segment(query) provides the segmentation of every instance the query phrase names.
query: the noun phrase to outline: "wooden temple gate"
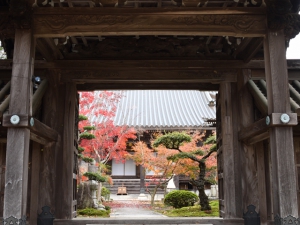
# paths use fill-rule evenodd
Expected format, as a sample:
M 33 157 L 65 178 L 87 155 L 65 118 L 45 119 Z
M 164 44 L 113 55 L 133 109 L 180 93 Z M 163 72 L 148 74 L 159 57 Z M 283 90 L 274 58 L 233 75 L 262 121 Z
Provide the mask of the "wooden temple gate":
M 287 0 L 254 1 L 242 0 L 232 1 L 198 0 L 126 0 L 0 0 L 0 38 L 6 50 L 8 59 L 0 60 L 0 79 L 2 83 L 0 113 L 3 120 L 0 131 L 0 153 L 1 171 L 5 170 L 5 177 L 1 175 L 1 193 L 5 195 L 0 207 L 5 221 L 12 217 L 19 219 L 26 217 L 30 224 L 36 224 L 37 216 L 43 206 L 50 206 L 57 219 L 71 220 L 76 214 L 76 158 L 77 150 L 76 121 L 78 109 L 77 90 L 114 89 L 180 89 L 219 90 L 217 105 L 220 202 L 220 211 L 226 225 L 237 218 L 241 225 L 243 212 L 249 204 L 255 205 L 261 216 L 262 224 L 268 224 L 277 214 L 281 217 L 293 216 L 298 218 L 297 185 L 294 158 L 294 147 L 293 136 L 297 135 L 297 114 L 291 111 L 289 88 L 289 80 L 300 80 L 300 65 L 298 61 L 285 61 L 286 42 L 299 32 L 298 0 L 291 1 Z M 255 90 L 258 80 L 266 80 L 267 101 Z M 296 157 L 300 152 L 299 137 L 295 137 Z M 40 77 L 43 81 L 36 90 L 34 78 Z M 10 95 L 6 90 L 10 84 Z

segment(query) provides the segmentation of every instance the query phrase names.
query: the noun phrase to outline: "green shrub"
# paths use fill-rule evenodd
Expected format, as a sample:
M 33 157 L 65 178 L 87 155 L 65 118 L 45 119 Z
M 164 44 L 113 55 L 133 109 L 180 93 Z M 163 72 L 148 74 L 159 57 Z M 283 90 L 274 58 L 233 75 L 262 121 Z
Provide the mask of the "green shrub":
M 88 177 L 89 180 L 94 180 L 100 182 L 105 182 L 106 180 L 106 178 L 102 176 L 98 173 L 88 172 L 87 172 L 83 174 L 84 176 Z
M 105 210 L 107 211 L 102 210 L 98 210 L 93 208 L 85 208 L 87 209 L 82 209 L 77 211 L 79 215 L 86 216 L 94 216 L 105 217 L 109 217 L 110 211 L 111 210 Z
M 87 116 L 83 115 L 79 115 L 79 121 L 87 120 L 89 118 Z
M 104 187 L 102 187 L 101 192 L 101 197 L 102 195 L 107 202 L 110 198 L 110 190 L 108 188 Z
M 87 139 L 88 140 L 95 139 L 95 135 L 92 134 L 87 132 L 84 132 L 79 135 L 80 139 Z
M 101 191 L 101 195 L 104 197 L 111 195 L 110 194 L 110 190 L 105 187 L 102 187 Z
M 82 128 L 87 131 L 96 130 L 96 127 L 94 126 L 86 126 Z
M 81 154 L 85 149 L 84 148 L 79 146 L 78 149 L 78 153 Z
M 87 163 L 92 163 L 94 161 L 93 158 L 86 157 L 82 157 L 82 160 Z
M 189 206 L 193 206 L 198 200 L 198 196 L 195 194 L 189 191 L 181 190 L 176 190 L 167 194 L 165 198 L 164 203 L 167 205 L 173 206 L 175 208 L 180 208 Z

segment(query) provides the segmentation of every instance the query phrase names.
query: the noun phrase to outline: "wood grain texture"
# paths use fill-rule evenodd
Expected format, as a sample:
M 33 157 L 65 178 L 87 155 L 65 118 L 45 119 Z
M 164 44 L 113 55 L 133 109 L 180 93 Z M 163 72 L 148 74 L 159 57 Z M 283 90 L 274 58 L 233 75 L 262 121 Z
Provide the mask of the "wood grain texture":
M 30 131 L 35 134 L 42 138 L 43 138 L 49 142 L 56 141 L 58 140 L 58 137 L 59 135 L 57 131 L 48 126 L 36 119 L 32 119 L 34 120 L 34 125 L 32 126 L 30 126 Z
M 12 70 L 11 87 L 10 91 L 11 95 L 10 104 L 10 113 L 19 114 L 31 114 L 31 106 L 30 104 L 32 92 L 31 85 L 32 85 L 31 78 L 33 71 L 32 66 L 34 62 L 33 53 L 34 49 L 34 43 L 32 37 L 31 30 L 17 30 L 16 33 L 14 51 L 13 66 Z M 20 104 L 21 101 L 24 104 Z
M 243 141 L 247 143 L 249 139 L 259 135 L 268 131 L 269 130 L 269 126 L 266 123 L 266 119 L 264 118 L 259 120 L 255 122 L 254 122 L 248 126 L 243 128 L 239 131 L 239 140 Z
M 6 169 L 5 178 L 4 208 L 4 213 L 3 217 L 6 218 L 13 216 L 17 218 L 21 218 L 25 214 L 26 210 L 27 203 L 28 167 L 29 143 L 30 135 L 30 131 L 25 128 L 9 128 L 7 134 L 8 135 L 7 142 Z
M 5 175 L 6 161 L 5 163 L 6 158 L 6 154 L 5 143 L 0 143 L 0 216 L 3 217 L 4 203 L 4 199 L 5 181 Z
M 256 155 L 257 165 L 257 180 L 258 202 L 258 206 L 257 211 L 258 211 L 260 215 L 261 225 L 267 225 L 268 220 L 267 213 L 268 208 L 267 205 L 266 186 L 266 179 L 265 172 L 266 174 L 265 167 L 265 149 L 266 147 L 263 142 L 260 142 L 254 145 Z
M 243 68 L 264 69 L 264 61 L 260 60 L 253 60 L 249 63 L 245 63 L 241 60 L 208 60 L 194 59 L 192 58 L 187 60 L 183 58 L 181 59 L 154 59 L 144 60 L 146 59 L 132 60 L 127 59 L 125 60 L 63 60 L 56 60 L 52 62 L 48 62 L 36 60 L 35 64 L 35 68 L 39 69 L 43 69 L 47 68 L 52 69 L 63 69 L 68 70 L 72 69 L 77 70 L 86 70 L 87 67 L 93 70 L 102 70 L 114 68 L 116 66 L 123 69 L 129 69 L 131 68 L 142 69 L 190 69 L 191 68 L 195 70 L 206 69 L 229 69 L 227 68 L 236 69 Z M 3 62 L 0 61 L 0 68 L 4 70 L 11 69 L 8 66 L 10 60 L 3 60 Z M 291 67 L 295 70 L 300 69 L 300 64 L 299 66 Z
M 44 124 L 45 124 L 58 133 L 57 140 L 54 142 L 49 143 L 43 146 L 43 150 L 41 153 L 40 183 L 39 206 L 39 211 L 43 206 L 47 205 L 51 207 L 52 212 L 55 212 L 55 216 L 59 215 L 59 211 L 55 206 L 60 204 L 60 199 L 56 198 L 59 192 L 62 188 L 61 186 L 57 188 L 57 184 L 61 181 L 62 162 L 61 155 L 63 150 L 61 138 L 63 134 L 64 112 L 64 93 L 64 85 L 60 85 L 59 80 L 59 75 L 52 71 L 48 71 L 50 72 L 45 74 L 46 78 L 48 81 L 48 88 L 43 98 L 42 107 L 43 115 L 41 119 Z
M 139 82 L 150 83 L 179 83 L 183 82 L 187 83 L 204 82 L 211 82 L 215 83 L 226 82 L 236 82 L 236 70 L 229 71 L 215 70 L 198 70 L 190 69 L 184 70 L 180 69 L 176 70 L 172 69 L 165 70 L 165 69 L 156 70 L 150 69 L 138 69 L 138 68 L 123 70 L 116 65 L 109 70 L 86 70 L 82 71 L 78 70 L 75 74 L 73 70 L 62 70 L 61 73 L 62 75 L 61 80 L 65 82 L 88 83 L 105 83 L 109 82 L 118 83 L 135 83 Z
M 242 174 L 240 173 L 242 165 L 241 156 L 241 151 L 239 151 L 240 141 L 239 143 L 238 136 L 239 127 L 240 125 L 239 120 L 241 112 L 241 110 L 239 107 L 239 96 L 238 85 L 235 85 L 233 82 L 231 85 L 231 90 L 232 112 L 232 120 L 233 126 L 232 124 L 233 130 L 232 134 L 233 138 L 234 168 L 235 173 L 234 176 L 235 195 L 235 199 L 232 199 L 235 201 L 236 209 L 236 217 L 238 218 L 242 218 L 243 214 L 243 194 L 241 190 L 242 190 Z M 224 160 L 226 160 L 227 155 L 224 155 Z
M 37 223 L 37 219 L 38 213 L 40 209 L 38 208 L 40 185 L 40 160 L 42 147 L 40 144 L 33 142 L 32 145 L 31 167 L 31 176 L 30 193 L 31 191 L 30 198 L 30 217 L 29 221 L 30 225 L 36 225 Z
M 78 91 L 84 91 L 105 90 L 190 90 L 215 91 L 219 90 L 219 84 L 205 83 L 201 82 L 201 83 L 194 82 L 196 83 L 186 83 L 183 81 L 180 83 L 127 83 L 93 83 L 77 84 L 77 87 Z
M 209 10 L 200 8 L 196 10 L 168 9 L 126 9 L 114 8 L 114 9 L 90 8 L 68 8 L 68 10 L 61 8 L 54 10 L 50 8 L 45 9 L 41 8 L 36 8 L 33 18 L 33 24 L 36 37 L 53 37 L 101 35 L 185 35 L 238 36 L 249 36 L 251 37 L 264 36 L 266 31 L 265 19 L 266 19 L 265 9 L 260 9 L 251 13 L 239 13 L 232 15 L 221 9 Z
M 3 127 L 20 128 L 22 127 L 30 129 L 32 138 L 39 143 L 43 145 L 49 143 L 47 142 L 57 141 L 58 137 L 59 134 L 53 129 L 36 119 L 32 117 L 28 117 L 28 115 L 18 115 L 20 119 L 19 123 L 15 125 L 10 122 L 10 119 L 12 115 L 7 114 L 3 116 Z M 33 126 L 30 124 L 32 119 L 33 121 Z
M 259 209 L 257 181 L 256 157 L 254 148 L 250 145 L 243 142 L 240 142 L 239 148 L 240 152 L 240 159 L 242 175 L 241 174 L 242 190 L 242 198 L 243 206 L 242 204 L 243 211 L 246 211 L 248 205 L 252 204 L 256 206 L 258 211 Z M 239 91 L 238 93 L 239 117 L 239 129 L 241 130 L 253 124 L 254 120 L 253 103 L 253 99 L 247 85 L 248 81 L 251 77 L 251 70 L 242 70 L 241 74 L 238 81 L 238 87 Z M 251 130 L 248 131 L 251 132 Z
M 298 207 L 297 200 L 296 179 L 294 164 L 293 132 L 291 127 L 275 127 L 270 130 L 270 144 L 271 152 L 272 174 L 273 205 L 274 215 L 279 214 L 282 218 L 291 215 L 298 217 Z M 285 39 L 282 31 L 276 33 L 268 32 L 267 38 L 265 38 L 264 47 L 266 78 L 267 84 L 268 106 L 268 110 L 269 114 L 274 113 L 288 113 L 291 111 L 290 106 L 290 100 L 288 83 L 287 68 L 285 56 Z
M 300 188 L 299 190 L 300 184 L 300 137 L 294 137 L 294 145 L 295 153 L 296 173 L 297 189 L 298 205 L 298 213 L 300 213 L 299 211 L 300 207 Z
M 3 217 L 6 218 L 13 216 L 17 218 L 20 218 L 26 214 L 27 200 L 28 176 L 28 167 L 29 147 L 30 131 L 26 128 L 8 128 L 7 137 L 6 173 L 4 203 L 4 213 Z M 32 86 L 31 78 L 33 70 L 34 52 L 34 42 L 32 36 L 31 30 L 27 30 L 16 30 L 14 50 L 13 66 L 11 84 L 11 91 L 9 109 L 9 114 L 16 114 L 31 115 L 31 99 L 32 93 L 31 84 Z
M 271 161 L 271 156 L 269 140 L 264 140 L 266 141 L 263 141 L 265 147 L 264 148 L 264 154 L 265 176 L 266 193 L 267 211 L 267 219 L 268 221 L 272 221 L 273 219 L 273 199 L 272 184 Z
M 65 97 L 64 113 L 63 114 L 64 117 L 62 150 L 59 155 L 60 159 L 58 159 L 57 164 L 57 168 L 60 173 L 60 177 L 56 186 L 56 190 L 58 190 L 56 194 L 56 218 L 63 219 L 71 219 L 73 214 L 72 206 L 73 200 L 73 171 L 74 151 L 73 153 L 74 145 L 74 136 L 75 114 L 76 88 L 75 83 L 67 83 L 64 95 Z
M 233 130 L 232 94 L 231 90 L 232 88 L 231 83 L 223 83 L 220 85 L 221 105 L 221 112 L 222 134 L 222 144 L 224 159 L 223 166 L 223 178 L 224 184 L 223 182 L 224 200 L 224 218 L 236 218 L 241 215 L 237 215 L 238 209 L 237 208 L 237 204 L 236 200 L 237 196 L 236 189 L 237 185 L 236 180 L 236 176 L 238 171 L 235 170 L 236 166 L 234 147 Z

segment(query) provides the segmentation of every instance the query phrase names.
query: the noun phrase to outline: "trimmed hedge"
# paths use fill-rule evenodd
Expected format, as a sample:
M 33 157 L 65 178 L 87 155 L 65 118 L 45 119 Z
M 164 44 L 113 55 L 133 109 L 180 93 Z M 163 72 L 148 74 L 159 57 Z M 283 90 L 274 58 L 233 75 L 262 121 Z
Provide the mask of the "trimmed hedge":
M 180 208 L 189 206 L 193 206 L 198 200 L 199 199 L 198 196 L 194 193 L 189 191 L 181 190 L 176 190 L 167 194 L 165 198 L 164 203 L 167 205 L 173 206 L 175 208 Z

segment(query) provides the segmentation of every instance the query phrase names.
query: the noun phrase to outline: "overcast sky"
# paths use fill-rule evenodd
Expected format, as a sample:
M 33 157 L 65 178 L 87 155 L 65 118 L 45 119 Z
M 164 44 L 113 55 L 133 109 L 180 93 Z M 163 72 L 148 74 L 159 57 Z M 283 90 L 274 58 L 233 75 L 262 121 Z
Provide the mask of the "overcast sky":
M 289 46 L 288 50 L 287 51 L 287 59 L 300 59 L 300 35 L 298 35 L 298 36 L 291 40 Z

